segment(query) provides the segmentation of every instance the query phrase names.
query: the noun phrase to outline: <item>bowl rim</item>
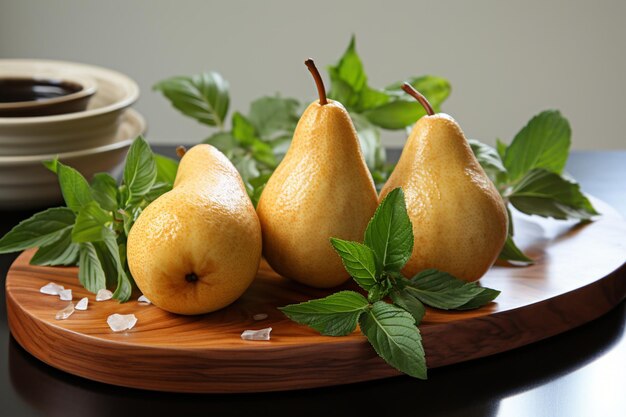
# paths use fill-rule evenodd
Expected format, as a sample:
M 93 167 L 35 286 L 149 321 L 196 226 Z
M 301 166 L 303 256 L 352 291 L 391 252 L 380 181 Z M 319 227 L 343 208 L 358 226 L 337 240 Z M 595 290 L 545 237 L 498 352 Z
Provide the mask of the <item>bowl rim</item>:
M 138 126 L 138 132 L 135 136 L 97 147 L 58 153 L 34 155 L 0 156 L 0 166 L 4 167 L 8 166 L 23 165 L 38 163 L 56 158 L 63 160 L 73 159 L 94 154 L 107 152 L 128 146 L 133 142 L 136 136 L 145 134 L 146 127 L 146 122 L 144 117 L 137 111 L 129 108 L 122 114 L 122 119 L 126 119 L 121 121 L 120 126 L 125 122 L 129 122 Z
M 56 67 L 59 71 L 76 72 L 83 73 L 94 78 L 107 78 L 122 85 L 125 91 L 125 96 L 119 100 L 109 105 L 89 110 L 79 112 L 45 116 L 15 117 L 0 117 L 0 125 L 9 126 L 27 125 L 34 124 L 60 122 L 64 121 L 82 119 L 113 112 L 127 107 L 134 103 L 139 97 L 139 88 L 136 82 L 126 75 L 117 71 L 106 68 L 93 65 L 66 61 L 37 59 L 0 59 L 0 66 L 5 65 L 23 65 L 27 66 L 46 65 Z
M 56 104 L 70 102 L 94 95 L 97 90 L 97 82 L 92 78 L 84 75 L 76 74 L 48 74 L 44 72 L 29 74 L 19 74 L 3 73 L 0 67 L 0 80 L 7 79 L 19 79 L 35 81 L 45 81 L 68 82 L 80 85 L 81 89 L 72 93 L 54 97 L 37 100 L 20 101 L 12 102 L 0 102 L 0 110 L 23 109 L 33 109 L 50 106 Z M 25 116 L 28 117 L 41 117 L 39 116 Z

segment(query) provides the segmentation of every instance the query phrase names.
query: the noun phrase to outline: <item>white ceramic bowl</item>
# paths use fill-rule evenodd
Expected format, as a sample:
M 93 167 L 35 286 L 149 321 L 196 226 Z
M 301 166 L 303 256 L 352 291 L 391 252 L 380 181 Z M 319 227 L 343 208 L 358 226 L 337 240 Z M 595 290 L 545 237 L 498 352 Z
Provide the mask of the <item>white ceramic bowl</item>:
M 22 71 L 30 73 L 37 72 L 48 74 L 76 74 L 93 78 L 97 84 L 97 92 L 90 100 L 87 110 L 80 112 L 49 116 L 31 117 L 0 117 L 0 156 L 35 155 L 73 151 L 93 148 L 113 143 L 116 139 L 120 119 L 125 109 L 137 100 L 139 93 L 138 85 L 130 78 L 118 72 L 103 68 L 89 65 L 58 61 L 38 60 L 22 60 L 0 59 L 0 71 L 14 74 Z
M 42 161 L 50 160 L 57 156 L 61 162 L 78 170 L 90 181 L 94 173 L 103 172 L 108 172 L 114 175 L 119 175 L 127 151 L 134 139 L 145 131 L 146 127 L 144 118 L 136 111 L 128 109 L 123 115 L 114 140 L 109 144 L 84 150 L 61 153 L 32 156 L 0 156 L 0 209 L 5 210 L 34 208 L 63 202 L 56 175 L 49 171 L 42 165 Z

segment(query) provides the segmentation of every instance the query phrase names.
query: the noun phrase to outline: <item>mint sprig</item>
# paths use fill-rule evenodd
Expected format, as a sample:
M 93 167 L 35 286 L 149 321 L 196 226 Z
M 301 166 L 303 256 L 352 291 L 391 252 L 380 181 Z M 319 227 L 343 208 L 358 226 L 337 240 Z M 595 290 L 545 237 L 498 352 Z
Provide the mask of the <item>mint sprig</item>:
M 262 97 L 251 102 L 248 113 L 234 112 L 230 117 L 230 131 L 227 126 L 230 99 L 228 82 L 216 72 L 206 72 L 188 77 L 173 77 L 155 84 L 154 90 L 161 92 L 177 110 L 201 123 L 216 129 L 204 142 L 214 145 L 231 160 L 241 175 L 249 195 L 255 205 L 267 181 L 286 153 L 304 106 L 299 100 L 278 95 Z M 421 106 L 414 100 L 409 99 L 400 89 L 400 82 L 393 83 L 385 88 L 374 88 L 369 85 L 364 66 L 356 50 L 356 40 L 353 35 L 348 46 L 336 64 L 327 68 L 330 81 L 328 97 L 342 103 L 348 110 L 354 123 L 366 163 L 378 188 L 382 187 L 394 166 L 386 162 L 385 150 L 381 142 L 381 129 L 400 130 L 412 124 L 425 114 Z M 441 77 L 428 75 L 410 77 L 409 82 L 421 91 L 437 110 L 449 95 L 451 90 L 449 82 Z
M 388 194 L 378 207 L 365 232 L 364 243 L 351 242 L 331 237 L 330 242 L 340 256 L 347 271 L 362 288 L 367 291 L 367 299 L 355 291 L 342 291 L 324 298 L 279 308 L 285 315 L 296 322 L 309 326 L 325 335 L 342 336 L 355 332 L 357 321 L 362 332 L 379 355 L 392 366 L 408 375 L 422 379 L 426 379 L 426 362 L 418 326 L 425 313 L 425 305 L 446 310 L 462 310 L 478 308 L 490 302 L 498 296 L 498 291 L 460 280 L 447 273 L 431 269 L 423 271 L 411 279 L 405 278 L 400 272 L 410 257 L 413 247 L 412 225 L 407 213 L 404 193 L 399 187 Z M 384 301 L 388 295 L 392 303 Z
M 422 379 L 427 379 L 427 370 L 424 350 L 422 344 L 421 335 L 412 315 L 400 307 L 381 301 L 377 301 L 358 319 L 361 330 L 375 350 L 388 364 L 410 376 Z
M 37 213 L 28 219 L 21 222 L 17 225 L 0 239 L 0 253 L 8 253 L 21 251 L 33 247 L 41 247 L 52 244 L 62 237 L 64 233 L 71 232 L 76 216 L 72 210 L 66 207 L 49 208 L 44 211 Z
M 571 129 L 568 121 L 558 111 L 549 110 L 540 113 L 534 117 L 516 135 L 509 146 L 498 140 L 495 149 L 488 145 L 474 140 L 470 144 L 475 156 L 506 202 L 522 213 L 564 220 L 577 220 L 586 221 L 599 214 L 574 180 L 563 173 L 568 158 L 571 141 Z M 498 258 L 520 264 L 529 264 L 533 262 L 514 242 L 511 213 L 509 209 L 509 236 Z
M 306 324 L 324 335 L 333 336 L 343 336 L 352 333 L 356 328 L 359 317 L 364 313 L 369 304 L 366 298 L 357 292 L 351 291 L 341 291 L 322 299 L 313 300 L 302 303 L 281 308 L 278 308 L 289 318 L 299 323 Z
M 0 253 L 9 253 L 31 248 L 39 248 L 30 261 L 34 265 L 79 265 L 79 282 L 88 290 L 94 292 L 107 287 L 115 291 L 113 296 L 120 301 L 129 300 L 132 290 L 132 278 L 126 262 L 126 240 L 133 223 L 144 208 L 158 196 L 171 189 L 178 163 L 166 157 L 153 155 L 148 143 L 141 137 L 137 137 L 130 147 L 124 169 L 124 177 L 121 185 L 107 173 L 95 174 L 90 183 L 76 170 L 56 160 L 47 161 L 44 165 L 57 175 L 66 207 L 52 208 L 36 214 L 20 223 L 0 239 Z
M 335 238 L 331 238 L 331 243 L 341 258 L 345 269 L 364 290 L 368 291 L 377 284 L 377 278 L 380 274 L 380 268 L 377 264 L 374 252 L 371 248 L 363 244 L 356 242 L 347 241 Z
M 402 189 L 388 194 L 378 207 L 365 232 L 364 243 L 372 249 L 379 269 L 388 272 L 398 272 L 407 262 L 413 249 L 414 239 L 413 232 L 406 208 Z
M 499 295 L 499 291 L 478 286 L 475 282 L 466 282 L 458 279 L 447 273 L 433 269 L 429 269 L 420 272 L 404 284 L 404 290 L 411 295 L 428 305 L 439 309 L 448 310 L 458 309 L 479 298 L 483 301 L 474 308 L 479 307 L 493 300 Z M 486 298 L 485 294 L 490 294 Z
M 172 77 L 156 84 L 153 89 L 160 91 L 168 98 L 172 106 L 184 114 L 206 125 L 222 127 L 230 104 L 229 85 L 218 72 L 206 72 L 191 77 L 183 76 Z

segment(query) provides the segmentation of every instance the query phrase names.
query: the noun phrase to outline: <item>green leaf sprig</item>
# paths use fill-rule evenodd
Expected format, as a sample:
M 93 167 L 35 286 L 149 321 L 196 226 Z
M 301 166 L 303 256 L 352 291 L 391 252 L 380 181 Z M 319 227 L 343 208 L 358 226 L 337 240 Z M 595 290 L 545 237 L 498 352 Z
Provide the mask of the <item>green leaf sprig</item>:
M 0 240 L 0 253 L 8 253 L 33 248 L 39 248 L 29 263 L 36 265 L 79 265 L 79 282 L 88 290 L 95 293 L 100 289 L 109 288 L 115 291 L 113 297 L 122 302 L 128 300 L 131 295 L 133 282 L 126 260 L 126 240 L 133 223 L 145 207 L 157 197 L 172 188 L 178 165 L 177 161 L 153 154 L 147 142 L 140 136 L 134 140 L 127 154 L 121 185 L 107 173 L 96 173 L 90 183 L 76 170 L 56 160 L 45 162 L 46 166 L 57 175 L 66 207 L 51 208 L 36 214 L 18 224 Z
M 498 140 L 497 149 L 475 140 L 470 141 L 471 148 L 485 171 L 497 188 L 505 201 L 522 213 L 564 220 L 588 221 L 594 216 L 599 214 L 574 180 L 563 173 L 568 158 L 571 141 L 571 129 L 567 120 L 557 110 L 543 111 L 531 119 L 528 123 L 514 138 L 509 146 Z M 509 212 L 509 235 L 499 259 L 525 264 L 534 262 L 518 248 L 513 240 L 514 233 L 510 209 Z
M 229 85 L 217 72 L 206 72 L 189 77 L 173 77 L 155 84 L 154 89 L 162 93 L 178 111 L 202 123 L 218 130 L 204 140 L 226 154 L 241 174 L 248 193 L 255 205 L 267 181 L 287 151 L 296 126 L 304 107 L 299 100 L 278 95 L 259 98 L 251 103 L 248 113 L 234 112 L 230 118 L 230 130 L 226 129 L 229 99 Z M 400 88 L 401 82 L 394 83 L 383 89 L 372 88 L 367 83 L 367 77 L 361 60 L 356 51 L 356 41 L 353 35 L 348 47 L 335 66 L 328 67 L 330 82 L 329 98 L 340 101 L 349 111 L 355 126 L 366 163 L 378 188 L 382 187 L 393 167 L 387 163 L 385 150 L 382 145 L 380 129 L 401 130 L 412 124 L 424 114 L 423 109 L 413 100 L 407 99 Z M 450 93 L 450 85 L 446 79 L 434 76 L 410 77 L 409 82 L 426 96 L 437 110 Z
M 495 299 L 501 292 L 457 279 L 448 273 L 432 269 L 422 271 L 410 279 L 404 277 L 401 271 L 412 253 L 414 242 L 411 222 L 407 213 L 404 195 L 401 189 L 397 188 L 388 194 L 378 207 L 365 232 L 364 243 L 352 242 L 331 237 L 331 243 L 341 258 L 345 268 L 359 286 L 367 292 L 367 297 L 355 291 L 341 291 L 324 298 L 286 306 L 279 308 L 285 315 L 296 322 L 309 326 L 324 335 L 333 336 L 345 336 L 355 331 L 358 326 L 375 350 L 387 363 L 410 376 L 426 380 L 427 373 L 425 355 L 418 326 L 425 313 L 425 305 L 446 310 L 463 310 L 479 308 Z M 389 296 L 391 303 L 384 301 Z

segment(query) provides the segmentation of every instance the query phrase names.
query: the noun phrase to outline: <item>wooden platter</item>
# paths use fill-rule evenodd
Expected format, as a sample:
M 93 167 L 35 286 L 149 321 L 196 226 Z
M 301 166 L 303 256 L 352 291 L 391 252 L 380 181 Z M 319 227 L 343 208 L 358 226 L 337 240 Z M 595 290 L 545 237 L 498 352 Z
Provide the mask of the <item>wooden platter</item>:
M 328 295 L 327 291 L 316 290 L 288 281 L 262 265 L 254 284 L 240 299 L 226 309 L 208 315 L 193 317 L 179 316 L 133 301 L 121 305 L 114 301 L 98 302 L 78 284 L 76 268 L 53 268 L 28 265 L 34 251 L 26 251 L 17 258 L 7 275 L 6 288 L 9 325 L 16 340 L 29 352 L 49 365 L 85 378 L 122 386 L 161 391 L 219 393 L 277 391 L 335 385 L 384 378 L 400 374 L 381 360 L 358 331 L 347 337 L 326 337 L 286 319 L 275 307 Z M 467 312 L 428 311 L 421 328 L 429 369 L 503 352 L 555 335 L 594 319 L 610 310 L 626 297 L 626 223 L 612 208 L 598 200 L 593 200 L 603 217 L 586 225 L 516 215 L 516 240 L 538 263 L 529 267 L 494 266 L 482 280 L 481 284 L 503 291 L 497 301 L 478 310 Z M 66 321 L 55 320 L 55 313 L 69 303 L 38 292 L 39 288 L 51 281 L 72 289 L 75 301 L 87 295 L 90 300 L 88 311 L 77 311 Z M 135 314 L 139 321 L 132 330 L 113 334 L 105 320 L 112 313 Z M 242 330 L 273 327 L 271 341 L 245 341 L 240 338 Z M 264 312 L 270 316 L 262 321 L 254 321 L 252 315 Z

